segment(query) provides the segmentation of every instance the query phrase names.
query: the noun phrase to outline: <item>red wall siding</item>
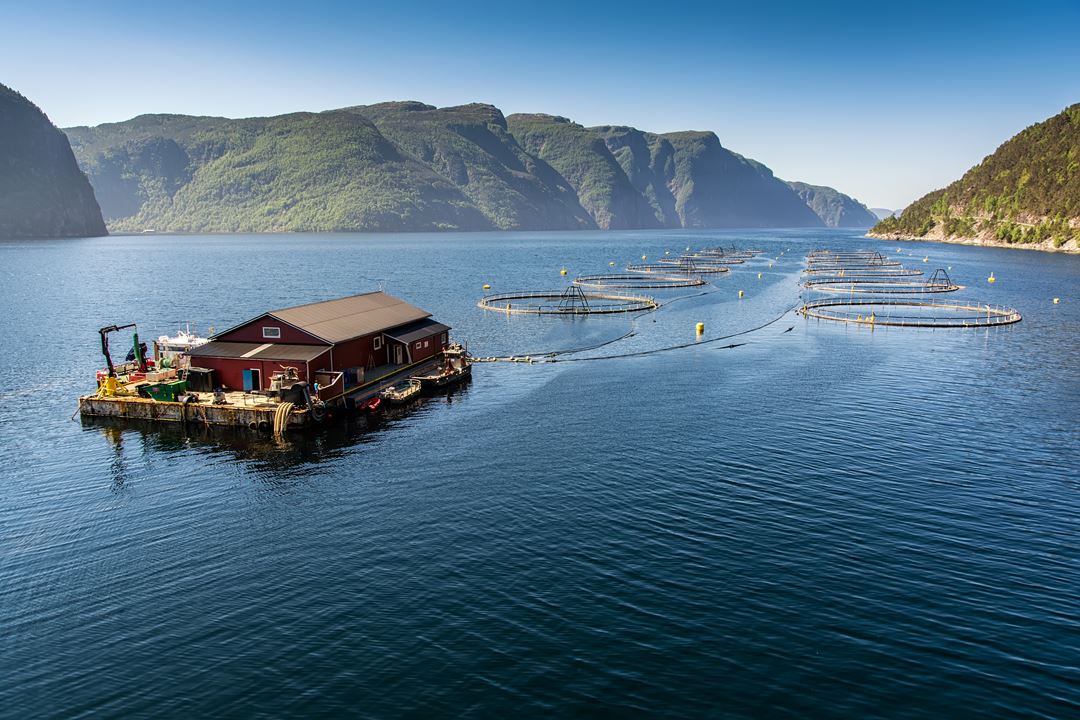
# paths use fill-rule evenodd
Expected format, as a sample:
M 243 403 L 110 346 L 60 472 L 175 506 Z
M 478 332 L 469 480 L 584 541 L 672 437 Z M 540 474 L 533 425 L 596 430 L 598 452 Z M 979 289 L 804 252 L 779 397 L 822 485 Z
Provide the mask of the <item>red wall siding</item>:
M 374 357 L 374 366 L 382 365 L 388 362 L 387 348 L 385 342 L 382 348 L 378 350 L 374 350 L 374 339 L 381 334 L 374 334 L 364 336 L 335 345 L 333 351 L 333 369 L 340 371 L 346 368 L 353 367 L 369 368 L 369 357 Z
M 307 380 L 307 364 L 303 361 L 280 361 L 245 358 L 219 358 L 202 357 L 193 359 L 198 367 L 215 369 L 215 381 L 218 386 L 223 386 L 230 390 L 243 391 L 243 369 L 256 368 L 261 370 L 262 389 L 269 389 L 270 378 L 273 373 L 281 371 L 281 365 L 296 367 L 301 380 Z M 310 362 L 312 372 L 329 365 L 329 351 Z
M 216 338 L 224 341 L 261 343 L 274 342 L 288 344 L 326 344 L 324 341 L 310 334 L 269 317 L 264 316 L 253 320 Z M 262 327 L 276 327 L 281 329 L 281 337 L 276 339 L 264 338 L 262 334 Z

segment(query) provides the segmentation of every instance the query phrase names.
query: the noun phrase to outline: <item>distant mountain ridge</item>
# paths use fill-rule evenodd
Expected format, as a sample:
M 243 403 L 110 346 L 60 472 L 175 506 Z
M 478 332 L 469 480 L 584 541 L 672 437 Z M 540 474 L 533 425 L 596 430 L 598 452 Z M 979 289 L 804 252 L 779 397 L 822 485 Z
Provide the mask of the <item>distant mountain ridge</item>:
M 786 183 L 775 177 L 767 167 L 724 148 L 713 132 L 687 132 L 658 135 L 623 126 L 585 127 L 559 116 L 539 114 L 504 115 L 496 106 L 478 103 L 441 109 L 413 100 L 262 118 L 233 119 L 176 115 L 143 115 L 124 122 L 66 129 L 76 156 L 95 189 L 108 226 L 117 231 L 252 232 L 282 231 L 531 230 L 768 227 L 821 227 L 827 223 Z
M 1046 250 L 1080 251 L 1080 104 L 1074 104 L 1053 117 L 1024 129 L 946 188 L 929 193 L 910 205 L 897 217 L 885 218 L 871 229 L 869 236 L 887 239 L 920 239 L 993 245 L 1027 247 Z
M 0 237 L 71 237 L 103 235 L 107 233 L 101 212 L 88 179 L 79 168 L 66 136 L 56 128 L 41 110 L 18 92 L 0 83 Z
M 824 222 L 828 227 L 849 228 L 868 228 L 877 223 L 878 217 L 867 207 L 853 198 L 830 187 L 820 186 L 799 182 L 789 182 L 788 184 Z

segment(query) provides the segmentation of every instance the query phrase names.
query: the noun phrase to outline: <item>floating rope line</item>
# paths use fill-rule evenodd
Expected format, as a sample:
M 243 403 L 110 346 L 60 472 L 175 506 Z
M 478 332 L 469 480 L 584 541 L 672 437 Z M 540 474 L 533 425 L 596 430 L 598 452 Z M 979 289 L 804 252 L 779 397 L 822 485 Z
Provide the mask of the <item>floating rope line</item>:
M 572 283 L 581 287 L 601 289 L 608 288 L 643 289 L 665 289 L 703 286 L 708 282 L 699 276 L 687 274 L 665 276 L 656 274 L 610 274 L 608 275 L 587 275 L 576 278 Z
M 776 323 L 796 308 L 787 309 L 778 316 L 758 326 L 726 335 L 648 350 L 612 355 L 575 358 L 557 358 L 544 360 L 540 362 L 555 363 L 580 362 L 621 359 L 635 357 L 640 357 L 687 348 L 696 347 L 742 336 L 759 331 Z M 740 347 L 743 343 L 724 347 L 728 348 Z
M 1020 322 L 1023 316 L 1012 308 L 981 303 L 960 301 L 951 303 L 911 300 L 880 300 L 863 298 L 818 300 L 805 303 L 799 310 L 802 315 L 819 319 L 874 326 L 893 326 L 935 328 L 971 328 L 1000 326 Z M 903 314 L 906 308 L 922 308 L 929 312 L 921 314 Z
M 523 291 L 484 296 L 478 303 L 478 307 L 485 310 L 510 314 L 572 315 L 606 314 L 649 311 L 658 308 L 657 302 L 649 296 L 599 293 L 585 293 L 577 285 L 572 285 L 565 290 L 537 291 Z

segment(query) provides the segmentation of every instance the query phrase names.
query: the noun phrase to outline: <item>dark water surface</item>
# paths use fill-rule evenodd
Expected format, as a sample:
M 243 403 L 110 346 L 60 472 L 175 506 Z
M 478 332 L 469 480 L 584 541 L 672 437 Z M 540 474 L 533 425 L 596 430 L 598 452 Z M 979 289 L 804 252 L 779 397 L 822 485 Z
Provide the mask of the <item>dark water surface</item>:
M 137 237 L 0 243 L 0 468 L 0 715 L 7 717 L 635 717 L 1079 717 L 1080 699 L 1080 257 L 930 244 L 903 245 L 904 262 L 923 268 L 950 267 L 964 297 L 1010 305 L 1025 314 L 1021 324 L 987 331 L 874 329 L 803 320 L 793 314 L 804 251 L 816 247 L 898 249 L 848 232 L 778 231 L 350 236 Z M 479 356 L 595 346 L 634 330 L 626 339 L 566 359 L 642 351 L 693 341 L 694 322 L 706 323 L 706 340 L 773 322 L 757 332 L 682 350 L 614 360 L 476 366 L 473 384 L 367 429 L 350 423 L 281 444 L 243 432 L 207 432 L 74 422 L 75 398 L 92 387 L 100 325 L 136 321 L 147 338 L 175 330 L 180 319 L 223 328 L 264 310 L 373 289 L 380 283 L 451 325 Z M 474 308 L 485 281 L 496 291 L 561 287 L 560 267 L 579 274 L 721 241 L 769 251 L 699 293 L 644 316 L 576 319 L 498 316 Z

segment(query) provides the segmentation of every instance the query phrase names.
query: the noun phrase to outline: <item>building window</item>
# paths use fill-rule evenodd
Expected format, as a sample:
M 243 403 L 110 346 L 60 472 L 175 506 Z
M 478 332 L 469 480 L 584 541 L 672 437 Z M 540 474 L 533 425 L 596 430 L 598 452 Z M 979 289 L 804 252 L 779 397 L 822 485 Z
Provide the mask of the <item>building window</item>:
M 377 351 L 378 350 L 382 349 L 383 345 L 383 339 L 381 335 L 375 337 L 373 341 L 373 349 Z
M 414 346 L 417 350 L 421 349 L 422 345 L 420 341 L 417 341 Z
M 448 334 L 444 332 L 441 336 L 441 344 L 446 345 L 448 341 Z
M 424 340 L 423 343 L 423 347 L 425 348 L 429 347 L 429 343 L 430 344 L 428 340 Z
M 265 339 L 281 339 L 281 329 L 278 327 L 262 327 L 262 337 Z

